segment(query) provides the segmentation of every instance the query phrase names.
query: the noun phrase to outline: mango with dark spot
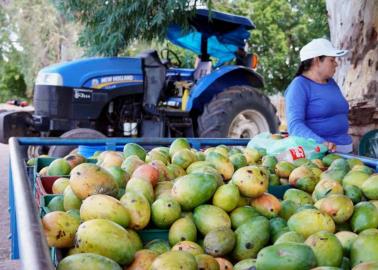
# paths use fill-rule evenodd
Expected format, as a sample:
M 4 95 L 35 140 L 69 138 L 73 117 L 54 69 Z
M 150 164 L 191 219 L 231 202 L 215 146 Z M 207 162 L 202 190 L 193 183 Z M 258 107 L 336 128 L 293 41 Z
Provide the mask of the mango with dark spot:
M 234 166 L 227 156 L 223 156 L 222 154 L 212 151 L 206 155 L 206 161 L 207 161 L 214 165 L 217 170 L 222 176 L 225 181 L 230 180 L 234 172 Z
M 81 222 L 74 218 L 67 213 L 62 211 L 55 211 L 47 214 L 42 218 L 42 223 L 43 229 L 47 242 L 50 247 L 65 248 L 74 247 L 74 242 L 75 234 Z
M 231 180 L 239 189 L 241 195 L 249 197 L 254 198 L 258 197 L 268 190 L 269 179 L 262 169 L 256 166 L 252 165 L 251 166 L 247 166 L 239 169 L 234 173 Z
M 153 223 L 155 224 L 157 228 L 166 229 L 164 228 L 169 228 L 171 224 L 175 221 L 180 218 L 181 214 L 181 209 L 180 205 L 176 200 L 171 197 L 163 197 L 154 201 L 151 207 L 151 215 Z
M 228 255 L 227 254 L 232 251 L 235 245 L 236 239 L 234 232 L 229 228 L 218 228 L 207 233 L 204 239 L 204 246 L 206 253 L 216 257 Z
M 325 231 L 320 231 L 311 235 L 306 239 L 305 244 L 311 247 L 313 251 L 317 261 L 317 266 L 331 266 L 338 267 L 341 265 L 343 256 L 343 249 L 341 244 L 337 237 L 333 233 Z
M 270 225 L 268 219 L 262 216 L 260 216 L 246 222 L 241 225 L 235 230 L 236 240 L 235 247 L 232 253 L 233 258 L 236 260 L 242 260 L 250 258 L 256 258 L 257 254 L 262 248 L 268 244 L 270 236 L 269 229 L 270 231 Z
M 169 229 L 169 233 L 168 236 L 169 242 L 172 246 L 181 241 L 183 241 L 187 240 L 195 242 L 197 239 L 197 229 L 191 217 L 184 217 L 177 220 L 173 223 Z
M 281 204 L 279 200 L 273 195 L 268 193 L 265 193 L 260 196 L 251 200 L 251 206 L 255 208 L 260 214 L 268 218 L 272 218 L 277 216 L 281 209 Z
M 204 251 L 202 247 L 198 244 L 192 241 L 185 240 L 177 243 L 172 247 L 172 250 L 175 251 L 175 250 L 184 251 L 190 253 L 195 256 L 200 254 L 204 254 Z
M 130 216 L 129 228 L 136 230 L 141 230 L 147 226 L 150 220 L 151 214 L 151 210 L 150 205 L 148 201 L 144 196 L 145 195 L 132 191 L 128 191 L 121 197 L 120 201 L 122 205 L 126 208 Z

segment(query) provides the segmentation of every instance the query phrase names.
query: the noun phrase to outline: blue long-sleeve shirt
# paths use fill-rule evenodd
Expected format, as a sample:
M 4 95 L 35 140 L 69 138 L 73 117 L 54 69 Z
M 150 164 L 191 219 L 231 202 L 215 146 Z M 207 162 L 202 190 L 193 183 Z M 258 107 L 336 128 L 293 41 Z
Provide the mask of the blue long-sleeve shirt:
M 335 143 L 337 145 L 347 145 L 352 143 L 351 137 L 348 133 L 349 124 L 348 119 L 349 106 L 340 89 L 333 79 L 329 79 L 327 83 L 323 84 L 315 82 L 304 76 L 297 76 L 290 84 L 285 92 L 285 97 L 286 117 L 289 134 L 307 138 L 312 138 L 319 143 L 327 141 Z

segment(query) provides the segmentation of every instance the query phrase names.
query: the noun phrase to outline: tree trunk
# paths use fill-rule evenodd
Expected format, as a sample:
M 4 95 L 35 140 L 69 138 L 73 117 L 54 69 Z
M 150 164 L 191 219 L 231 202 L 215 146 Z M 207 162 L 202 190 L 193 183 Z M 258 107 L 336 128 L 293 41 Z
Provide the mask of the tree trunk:
M 358 144 L 362 135 L 371 130 L 378 128 L 378 25 L 378 0 L 326 0 L 331 37 L 331 40 L 335 47 L 350 50 L 349 54 L 345 57 L 340 58 L 339 66 L 335 78 L 342 89 L 350 105 L 350 128 L 349 133 L 352 135 L 354 143 L 354 150 L 358 149 Z

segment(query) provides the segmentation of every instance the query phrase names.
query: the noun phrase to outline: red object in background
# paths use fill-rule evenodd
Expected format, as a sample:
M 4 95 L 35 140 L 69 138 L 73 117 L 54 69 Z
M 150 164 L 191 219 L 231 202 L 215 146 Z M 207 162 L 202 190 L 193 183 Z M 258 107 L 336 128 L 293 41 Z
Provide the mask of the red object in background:
M 23 101 L 16 99 L 12 100 L 8 100 L 6 103 L 9 105 L 13 105 L 16 106 L 25 107 L 29 105 L 27 101 Z

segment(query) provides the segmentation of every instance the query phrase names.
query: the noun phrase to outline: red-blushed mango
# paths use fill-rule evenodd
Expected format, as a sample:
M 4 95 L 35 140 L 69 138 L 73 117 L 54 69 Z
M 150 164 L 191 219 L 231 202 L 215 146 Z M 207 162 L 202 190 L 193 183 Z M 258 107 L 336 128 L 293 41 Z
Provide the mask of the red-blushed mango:
M 240 194 L 247 197 L 256 198 L 258 197 L 268 190 L 268 185 L 269 180 L 267 175 L 257 166 L 252 165 L 238 169 L 233 175 L 232 178 L 232 183 L 236 185 L 239 188 Z
M 279 200 L 273 195 L 268 193 L 265 193 L 260 196 L 251 200 L 251 206 L 253 207 L 262 215 L 269 218 L 272 218 L 277 216 L 281 209 L 281 204 Z
M 231 262 L 224 258 L 220 257 L 216 257 L 215 260 L 218 262 L 219 266 L 219 270 L 233 270 L 233 266 Z
M 170 176 L 169 171 L 167 167 L 162 161 L 158 160 L 154 160 L 149 163 L 150 164 L 154 167 L 154 168 L 158 170 L 159 174 L 158 181 L 166 181 L 173 180 Z
M 378 261 L 373 261 L 371 262 L 367 262 L 359 264 L 355 266 L 354 266 L 352 270 L 374 270 L 378 269 Z
M 332 217 L 333 220 L 338 224 L 346 222 L 352 215 L 354 210 L 354 206 L 352 201 L 351 200 L 351 199 L 344 195 L 338 194 L 333 194 L 323 198 L 319 208 L 320 211 L 327 214 Z
M 65 248 L 73 247 L 74 243 L 75 234 L 81 222 L 74 218 L 65 212 L 61 211 L 55 211 L 47 214 L 42 218 L 42 223 L 43 229 L 47 242 L 50 247 Z
M 136 178 L 142 178 L 149 181 L 152 185 L 154 188 L 157 184 L 159 179 L 159 171 L 153 166 L 149 164 L 144 164 L 136 168 L 131 177 L 131 178 L 135 177 Z
M 150 269 L 151 266 L 153 261 L 154 261 L 159 254 L 157 252 L 147 249 L 143 249 L 136 252 L 132 264 L 128 266 L 125 270 L 146 270 Z
M 64 158 L 69 164 L 71 168 L 72 169 L 78 165 L 82 163 L 86 162 L 86 158 L 83 156 L 77 153 L 73 154 L 70 154 L 64 157 Z
M 70 179 L 70 186 L 77 197 L 82 200 L 86 198 L 91 195 L 98 194 L 102 194 L 109 195 L 115 197 L 117 196 L 119 189 L 117 184 L 110 173 L 108 171 L 97 165 L 89 163 L 82 163 L 74 168 L 71 172 Z

